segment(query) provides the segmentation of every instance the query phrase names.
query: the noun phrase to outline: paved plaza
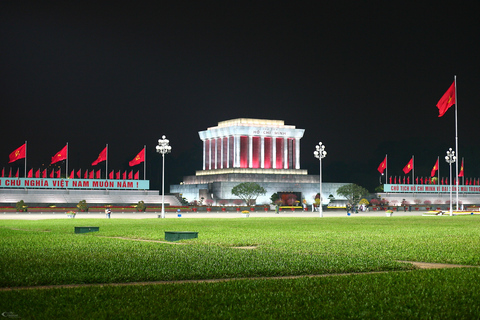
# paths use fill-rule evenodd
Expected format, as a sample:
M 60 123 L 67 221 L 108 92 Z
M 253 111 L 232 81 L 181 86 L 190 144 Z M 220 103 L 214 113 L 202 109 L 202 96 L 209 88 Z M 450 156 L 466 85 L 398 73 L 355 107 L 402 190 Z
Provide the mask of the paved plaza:
M 69 219 L 65 213 L 55 212 L 47 212 L 21 213 L 8 212 L 6 213 L 0 212 L 0 220 L 10 219 L 31 220 L 54 219 Z M 204 213 L 184 212 L 179 213 L 166 212 L 164 218 L 171 219 L 206 218 L 243 218 L 242 213 L 232 212 L 233 213 L 217 212 Z M 249 218 L 263 218 L 267 217 L 274 218 L 294 217 L 299 218 L 307 218 L 319 217 L 319 212 L 282 212 L 277 214 L 273 211 L 265 212 L 251 212 Z M 322 218 L 337 217 L 353 218 L 366 217 L 386 217 L 386 213 L 383 211 L 352 213 L 348 217 L 345 211 L 325 211 Z M 159 217 L 160 212 L 136 213 L 129 212 L 123 213 L 113 212 L 110 219 L 150 219 Z M 106 219 L 105 214 L 101 213 L 77 213 L 76 219 Z M 393 212 L 392 217 L 405 216 L 422 216 L 425 212 L 420 211 L 410 212 L 402 212 Z

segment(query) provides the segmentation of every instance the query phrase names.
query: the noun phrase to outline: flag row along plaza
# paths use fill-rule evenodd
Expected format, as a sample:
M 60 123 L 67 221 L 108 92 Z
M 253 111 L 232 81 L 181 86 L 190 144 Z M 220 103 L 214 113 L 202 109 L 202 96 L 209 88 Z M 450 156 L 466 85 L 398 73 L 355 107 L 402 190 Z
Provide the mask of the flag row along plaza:
M 9 154 L 9 163 L 24 159 L 24 174 L 25 178 L 41 178 L 47 178 L 47 169 L 44 169 L 41 173 L 40 169 L 35 170 L 32 168 L 27 171 L 27 140 L 26 142 Z M 68 162 L 69 159 L 68 154 L 69 148 L 68 143 L 51 158 L 51 165 L 61 161 L 65 161 L 65 175 L 72 179 L 76 177 L 80 179 L 82 178 L 82 169 L 72 170 L 69 175 Z M 146 159 L 145 154 L 146 146 L 135 156 L 133 160 L 129 161 L 129 166 L 132 167 L 144 162 L 144 181 L 146 176 Z M 105 162 L 105 176 L 108 172 L 108 143 L 105 148 L 100 152 L 97 158 L 90 165 L 95 166 L 102 162 Z M 88 170 L 83 171 L 83 179 L 101 179 L 102 172 L 100 169 L 96 170 Z M 108 179 L 120 179 L 121 172 L 119 171 L 111 170 L 108 175 Z M 53 169 L 48 177 L 52 178 L 60 178 L 61 174 L 60 168 L 57 170 Z M 128 179 L 139 179 L 139 175 L 138 170 L 134 175 L 132 170 L 129 174 Z M 2 178 L 6 176 L 5 168 L 2 168 L 1 175 Z M 14 176 L 18 178 L 20 169 L 18 167 Z M 127 180 L 127 172 L 125 171 L 123 175 L 123 180 Z M 9 169 L 8 177 L 12 177 L 12 168 Z
M 129 190 L 145 190 L 149 189 L 149 180 L 113 180 L 91 179 L 51 179 L 7 178 L 0 178 L 0 188 L 33 188 L 56 189 L 106 189 Z
M 395 192 L 410 193 L 414 192 L 423 193 L 429 193 L 433 192 L 438 193 L 447 193 L 451 190 L 455 192 L 457 190 L 457 186 L 453 185 L 452 186 L 446 185 L 417 185 L 395 184 L 384 184 L 384 192 Z M 480 193 L 480 186 L 472 186 L 460 185 L 458 187 L 458 191 L 462 193 Z

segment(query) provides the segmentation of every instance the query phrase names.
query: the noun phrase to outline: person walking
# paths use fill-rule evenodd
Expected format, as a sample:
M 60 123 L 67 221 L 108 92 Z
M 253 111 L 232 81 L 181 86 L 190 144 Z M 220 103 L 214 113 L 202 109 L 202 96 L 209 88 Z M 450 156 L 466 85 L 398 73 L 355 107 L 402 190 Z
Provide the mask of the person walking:
M 111 209 L 110 208 L 106 208 L 105 210 L 106 218 L 109 219 L 110 219 L 111 211 Z

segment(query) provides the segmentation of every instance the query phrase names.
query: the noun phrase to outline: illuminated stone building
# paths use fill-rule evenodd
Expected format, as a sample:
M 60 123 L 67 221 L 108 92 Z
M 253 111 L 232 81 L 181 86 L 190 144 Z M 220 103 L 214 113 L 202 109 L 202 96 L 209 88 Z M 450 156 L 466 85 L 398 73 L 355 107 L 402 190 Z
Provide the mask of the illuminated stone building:
M 180 195 L 190 201 L 203 199 L 211 199 L 215 202 L 222 200 L 232 201 L 237 198 L 231 194 L 231 189 L 236 185 L 243 182 L 256 182 L 267 190 L 266 195 L 257 198 L 257 204 L 269 204 L 271 195 L 276 192 L 280 195 L 294 194 L 299 201 L 305 198 L 310 205 L 319 191 L 319 175 L 308 175 L 307 170 L 300 169 L 300 141 L 304 134 L 305 129 L 298 129 L 292 125 L 285 125 L 283 120 L 271 120 L 240 118 L 220 122 L 215 126 L 199 132 L 199 136 L 203 144 L 203 161 L 202 170 L 197 170 L 195 176 L 186 176 L 181 184 L 170 186 L 170 192 Z M 345 183 L 323 183 L 322 194 L 323 202 L 327 204 L 329 196 L 338 197 L 336 190 Z

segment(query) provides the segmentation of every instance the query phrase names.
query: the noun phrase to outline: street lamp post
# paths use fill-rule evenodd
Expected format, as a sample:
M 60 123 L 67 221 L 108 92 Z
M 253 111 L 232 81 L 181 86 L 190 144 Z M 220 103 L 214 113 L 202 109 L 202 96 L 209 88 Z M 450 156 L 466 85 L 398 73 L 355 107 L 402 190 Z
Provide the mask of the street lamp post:
M 319 158 L 319 166 L 320 170 L 319 177 L 319 185 L 320 189 L 319 198 L 319 209 L 320 217 L 323 217 L 322 198 L 322 159 L 326 157 L 327 153 L 325 150 L 325 144 L 324 146 L 320 141 L 318 145 L 316 145 L 316 150 L 314 151 L 314 155 L 318 160 Z
M 445 153 L 447 154 L 445 157 L 446 162 L 449 164 L 450 170 L 450 216 L 453 216 L 453 211 L 452 206 L 453 208 L 452 201 L 452 163 L 455 163 L 456 161 L 455 151 L 452 150 L 452 148 L 448 148 L 450 149 Z
M 165 138 L 167 137 L 164 135 L 161 137 L 163 138 L 158 140 L 158 145 L 156 146 L 156 150 L 157 152 L 162 154 L 162 203 L 161 218 L 165 218 L 164 201 L 164 173 L 165 163 L 164 158 L 165 154 L 172 152 L 171 151 L 171 147 L 169 144 L 169 140 Z

